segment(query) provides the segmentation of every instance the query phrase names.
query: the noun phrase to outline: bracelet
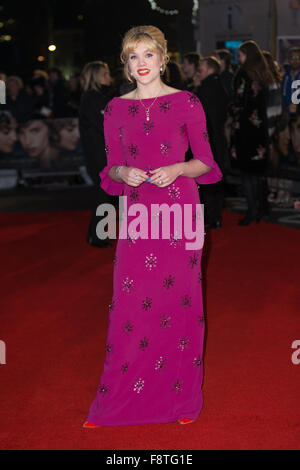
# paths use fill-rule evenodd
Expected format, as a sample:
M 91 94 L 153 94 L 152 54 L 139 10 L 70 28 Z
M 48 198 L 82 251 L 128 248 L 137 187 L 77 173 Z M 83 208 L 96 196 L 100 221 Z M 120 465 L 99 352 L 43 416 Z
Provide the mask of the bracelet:
M 120 171 L 123 166 L 121 165 L 122 166 L 118 166 L 116 169 L 116 176 L 121 179 L 120 175 Z

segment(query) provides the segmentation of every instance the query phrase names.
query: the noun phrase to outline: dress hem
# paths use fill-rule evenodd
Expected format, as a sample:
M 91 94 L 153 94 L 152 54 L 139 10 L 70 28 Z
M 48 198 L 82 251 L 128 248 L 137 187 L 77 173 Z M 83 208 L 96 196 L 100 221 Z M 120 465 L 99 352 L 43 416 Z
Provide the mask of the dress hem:
M 148 422 L 142 421 L 144 422 L 135 421 L 137 422 L 124 423 L 108 424 L 96 422 L 92 421 L 92 418 L 86 420 L 93 424 L 101 426 L 126 426 L 135 425 L 160 424 L 164 424 L 170 422 L 176 422 L 180 419 L 188 419 L 197 420 L 200 414 L 200 412 L 199 412 L 196 417 L 189 415 L 184 414 L 177 417 L 167 418 L 162 420 L 146 421 Z

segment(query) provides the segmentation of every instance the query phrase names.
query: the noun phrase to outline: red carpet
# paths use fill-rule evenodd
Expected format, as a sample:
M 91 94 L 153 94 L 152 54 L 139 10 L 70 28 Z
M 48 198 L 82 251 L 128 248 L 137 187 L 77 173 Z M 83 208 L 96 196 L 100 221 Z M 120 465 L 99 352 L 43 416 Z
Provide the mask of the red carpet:
M 89 212 L 63 212 L 0 214 L 1 284 L 0 339 L 5 341 L 7 349 L 6 364 L 0 365 L 1 389 L 0 412 L 0 449 L 116 449 L 300 449 L 300 367 L 291 363 L 292 342 L 300 337 L 299 304 L 299 231 L 262 222 L 248 227 L 236 226 L 240 215 L 225 211 L 223 229 L 208 234 L 206 244 L 204 293 L 207 316 L 207 330 L 204 385 L 204 408 L 196 423 L 184 426 L 175 423 L 135 426 L 102 427 L 95 430 L 83 429 L 82 425 L 96 391 L 103 365 L 109 303 L 111 299 L 114 248 L 104 250 L 90 247 L 85 241 Z

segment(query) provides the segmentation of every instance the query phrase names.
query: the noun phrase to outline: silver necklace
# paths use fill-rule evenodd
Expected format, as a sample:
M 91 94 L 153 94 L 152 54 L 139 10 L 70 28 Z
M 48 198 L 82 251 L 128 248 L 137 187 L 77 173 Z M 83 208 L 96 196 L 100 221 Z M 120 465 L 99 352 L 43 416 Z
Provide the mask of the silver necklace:
M 146 107 L 138 96 L 137 92 L 136 95 L 144 108 L 145 108 L 146 114 L 146 121 L 149 121 L 150 120 L 150 116 L 149 111 L 152 106 L 155 102 L 159 95 L 159 94 L 156 96 L 154 100 L 149 107 Z M 161 88 L 160 91 L 162 90 Z

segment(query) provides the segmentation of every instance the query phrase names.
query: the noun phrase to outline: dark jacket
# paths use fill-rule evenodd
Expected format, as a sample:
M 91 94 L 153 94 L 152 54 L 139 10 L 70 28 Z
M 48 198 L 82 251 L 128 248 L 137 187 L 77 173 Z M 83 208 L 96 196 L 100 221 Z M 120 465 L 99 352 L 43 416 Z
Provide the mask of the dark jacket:
M 202 81 L 201 85 L 197 90 L 197 94 L 203 106 L 206 115 L 207 125 L 207 129 L 214 158 L 220 167 L 223 174 L 230 170 L 230 160 L 225 133 L 225 122 L 227 118 L 227 114 L 229 101 L 229 97 L 222 84 L 218 74 L 211 74 Z
M 269 131 L 267 110 L 269 95 L 268 87 L 265 87 L 256 81 L 252 80 L 243 68 L 239 68 L 236 73 L 234 79 L 234 101 L 232 109 L 233 113 L 233 129 L 231 153 L 239 168 L 250 173 L 263 174 L 267 167 L 269 152 Z
M 220 78 L 223 85 L 231 101 L 233 98 L 233 79 L 234 75 L 231 71 L 227 70 L 225 70 L 220 74 Z
M 79 126 L 81 142 L 84 154 L 87 171 L 95 184 L 99 186 L 99 173 L 106 165 L 106 160 L 105 145 L 103 123 L 103 117 L 104 109 L 107 103 L 112 98 L 110 87 L 102 86 L 100 91 L 91 90 L 84 92 L 82 96 L 79 111 Z
M 32 114 L 34 110 L 34 102 L 32 96 L 28 94 L 22 89 L 17 96 L 16 100 L 13 100 L 8 94 L 6 102 L 6 108 L 10 110 L 11 113 L 15 118 L 18 122 L 23 122 L 29 119 Z
M 50 92 L 49 99 L 50 97 L 50 107 L 52 110 L 54 118 L 63 118 L 70 117 L 70 112 L 68 104 L 69 100 L 70 92 L 67 84 L 64 79 L 59 79 L 54 83 L 50 84 L 49 92 Z

